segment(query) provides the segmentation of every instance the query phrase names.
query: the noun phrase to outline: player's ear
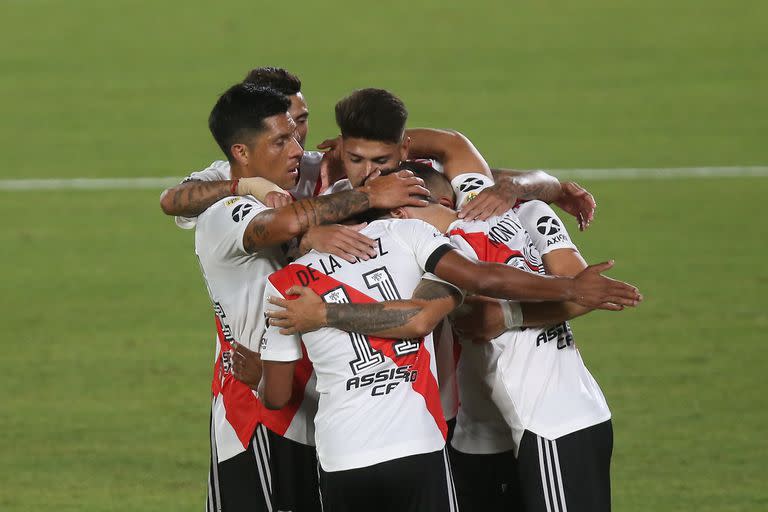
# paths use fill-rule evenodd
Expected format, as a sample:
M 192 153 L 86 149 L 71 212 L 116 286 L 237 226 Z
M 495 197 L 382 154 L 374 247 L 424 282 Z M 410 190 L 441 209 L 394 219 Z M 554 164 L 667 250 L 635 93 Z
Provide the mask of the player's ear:
M 249 156 L 249 150 L 247 144 L 237 143 L 230 146 L 230 151 L 235 161 L 239 164 L 244 166 L 248 164 Z
M 403 143 L 401 144 L 400 151 L 400 160 L 403 161 L 408 159 L 408 152 L 411 141 L 411 138 L 408 136 L 404 136 Z
M 393 218 L 400 219 L 405 219 L 409 218 L 409 216 L 407 210 L 403 207 L 400 207 L 393 209 L 390 213 Z
M 438 203 L 446 207 L 451 209 L 455 209 L 455 204 L 454 199 L 443 196 L 438 199 Z

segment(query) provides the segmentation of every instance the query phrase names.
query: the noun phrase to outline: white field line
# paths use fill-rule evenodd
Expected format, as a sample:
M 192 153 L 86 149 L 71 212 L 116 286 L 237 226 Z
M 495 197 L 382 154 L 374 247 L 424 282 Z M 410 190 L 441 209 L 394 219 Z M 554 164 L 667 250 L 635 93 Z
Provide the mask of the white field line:
M 575 169 L 547 170 L 552 174 L 562 179 L 572 180 L 576 179 L 593 180 L 643 180 L 723 178 L 748 177 L 768 177 L 768 166 L 754 166 L 752 167 L 701 167 L 679 168 L 626 168 L 604 169 Z M 69 189 L 92 190 L 125 189 L 154 189 L 159 190 L 178 184 L 182 177 L 136 177 L 134 178 L 83 178 L 61 179 L 12 179 L 0 180 L 0 190 L 56 190 Z

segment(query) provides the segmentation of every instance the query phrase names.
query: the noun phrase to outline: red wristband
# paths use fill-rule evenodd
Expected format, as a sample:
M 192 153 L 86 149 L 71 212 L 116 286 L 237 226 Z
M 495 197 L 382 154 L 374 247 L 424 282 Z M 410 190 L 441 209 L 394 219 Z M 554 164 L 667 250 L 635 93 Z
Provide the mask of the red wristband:
M 233 180 L 232 181 L 230 188 L 231 195 L 237 195 L 237 190 L 240 179 L 241 178 L 237 178 Z

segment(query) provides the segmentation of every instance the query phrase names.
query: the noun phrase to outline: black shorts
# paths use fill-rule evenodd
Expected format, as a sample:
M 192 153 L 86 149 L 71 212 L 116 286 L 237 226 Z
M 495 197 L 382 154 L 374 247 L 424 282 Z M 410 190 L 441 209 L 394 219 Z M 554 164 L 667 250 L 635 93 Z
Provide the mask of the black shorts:
M 272 493 L 272 478 L 270 466 L 270 452 L 268 436 L 268 430 L 262 425 L 257 426 L 247 449 L 243 452 L 222 462 L 218 462 L 213 427 L 211 422 L 211 460 L 208 479 L 208 491 L 206 512 L 271 512 L 275 510 Z
M 321 496 L 324 510 L 335 512 L 395 512 L 454 512 L 458 510 L 446 449 L 435 452 L 404 457 L 366 467 L 342 471 L 328 472 L 320 470 L 320 480 Z
M 480 455 L 463 453 L 449 445 L 449 452 L 459 506 L 461 512 L 485 511 L 490 512 L 518 512 L 523 510 L 522 503 L 522 498 L 519 486 L 517 463 L 512 450 L 496 454 L 486 454 Z
M 612 422 L 608 421 L 577 431 L 554 440 L 548 440 L 526 430 L 523 435 L 518 456 L 518 466 L 521 486 L 526 512 L 608 512 L 611 508 L 610 475 L 610 465 L 613 443 Z
M 270 442 L 273 492 L 276 511 L 307 512 L 321 512 L 317 460 L 315 447 L 304 445 L 283 437 L 268 430 Z

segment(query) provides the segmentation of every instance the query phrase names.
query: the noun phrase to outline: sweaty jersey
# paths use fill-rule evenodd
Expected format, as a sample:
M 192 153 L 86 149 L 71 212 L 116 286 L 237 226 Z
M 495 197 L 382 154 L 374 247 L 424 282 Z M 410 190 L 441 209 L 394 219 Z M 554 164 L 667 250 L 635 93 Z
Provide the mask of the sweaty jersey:
M 302 356 L 302 340 L 317 375 L 317 390 L 320 396 L 315 422 L 316 443 L 319 461 L 324 471 L 338 471 L 364 467 L 403 457 L 440 450 L 444 447 L 447 429 L 440 402 L 432 337 L 416 340 L 391 340 L 325 328 L 299 336 L 282 336 L 275 327 L 269 327 L 261 344 L 261 358 L 266 361 L 294 361 Z M 369 260 L 350 263 L 340 258 L 312 251 L 269 277 L 265 298 L 270 295 L 281 296 L 293 285 L 309 286 L 326 302 L 367 303 L 410 298 L 426 271 L 431 271 L 441 256 L 452 249 L 447 238 L 431 226 L 419 220 L 386 219 L 372 222 L 360 232 L 377 241 L 377 256 Z
M 323 153 L 315 151 L 304 151 L 299 167 L 299 175 L 296 186 L 288 192 L 296 199 L 302 199 L 314 197 L 319 195 L 321 183 L 320 172 Z M 182 183 L 190 181 L 219 181 L 231 179 L 229 162 L 218 160 L 211 163 L 205 170 L 193 172 L 185 178 Z M 196 218 L 191 218 L 176 216 L 175 220 L 176 224 L 183 229 L 191 229 L 195 227 Z
M 492 453 L 518 447 L 525 429 L 552 440 L 609 419 L 610 413 L 601 390 L 585 366 L 577 348 L 568 321 L 561 324 L 539 328 L 524 328 L 509 330 L 487 344 L 463 343 L 458 373 L 462 407 L 459 412 L 454 447 L 469 453 Z M 540 201 L 530 201 L 519 205 L 507 213 L 484 222 L 456 222 L 449 229 L 452 242 L 480 260 L 504 263 L 532 273 L 545 273 L 541 256 L 557 249 L 575 249 L 563 223 L 549 206 Z M 512 444 L 498 420 L 504 418 L 512 433 Z M 473 399 L 465 404 L 464 393 Z M 496 408 L 490 403 L 491 396 Z
M 264 408 L 249 387 L 234 378 L 232 371 L 232 343 L 236 342 L 257 351 L 265 326 L 262 302 L 267 276 L 286 264 L 280 247 L 265 248 L 251 255 L 243 247 L 243 235 L 252 218 L 269 208 L 251 196 L 226 198 L 217 202 L 198 217 L 195 234 L 195 249 L 214 309 L 217 332 L 216 350 L 212 385 L 214 428 L 219 461 L 224 461 L 245 450 L 258 423 L 262 422 L 279 434 L 283 434 L 289 429 L 293 415 L 299 413 L 299 405 L 312 409 L 311 399 L 303 400 L 299 397 L 295 408 L 275 413 Z M 297 372 L 298 388 L 311 390 L 311 366 L 302 365 Z M 300 428 L 293 440 L 306 443 L 306 437 L 311 440 L 312 434 Z

